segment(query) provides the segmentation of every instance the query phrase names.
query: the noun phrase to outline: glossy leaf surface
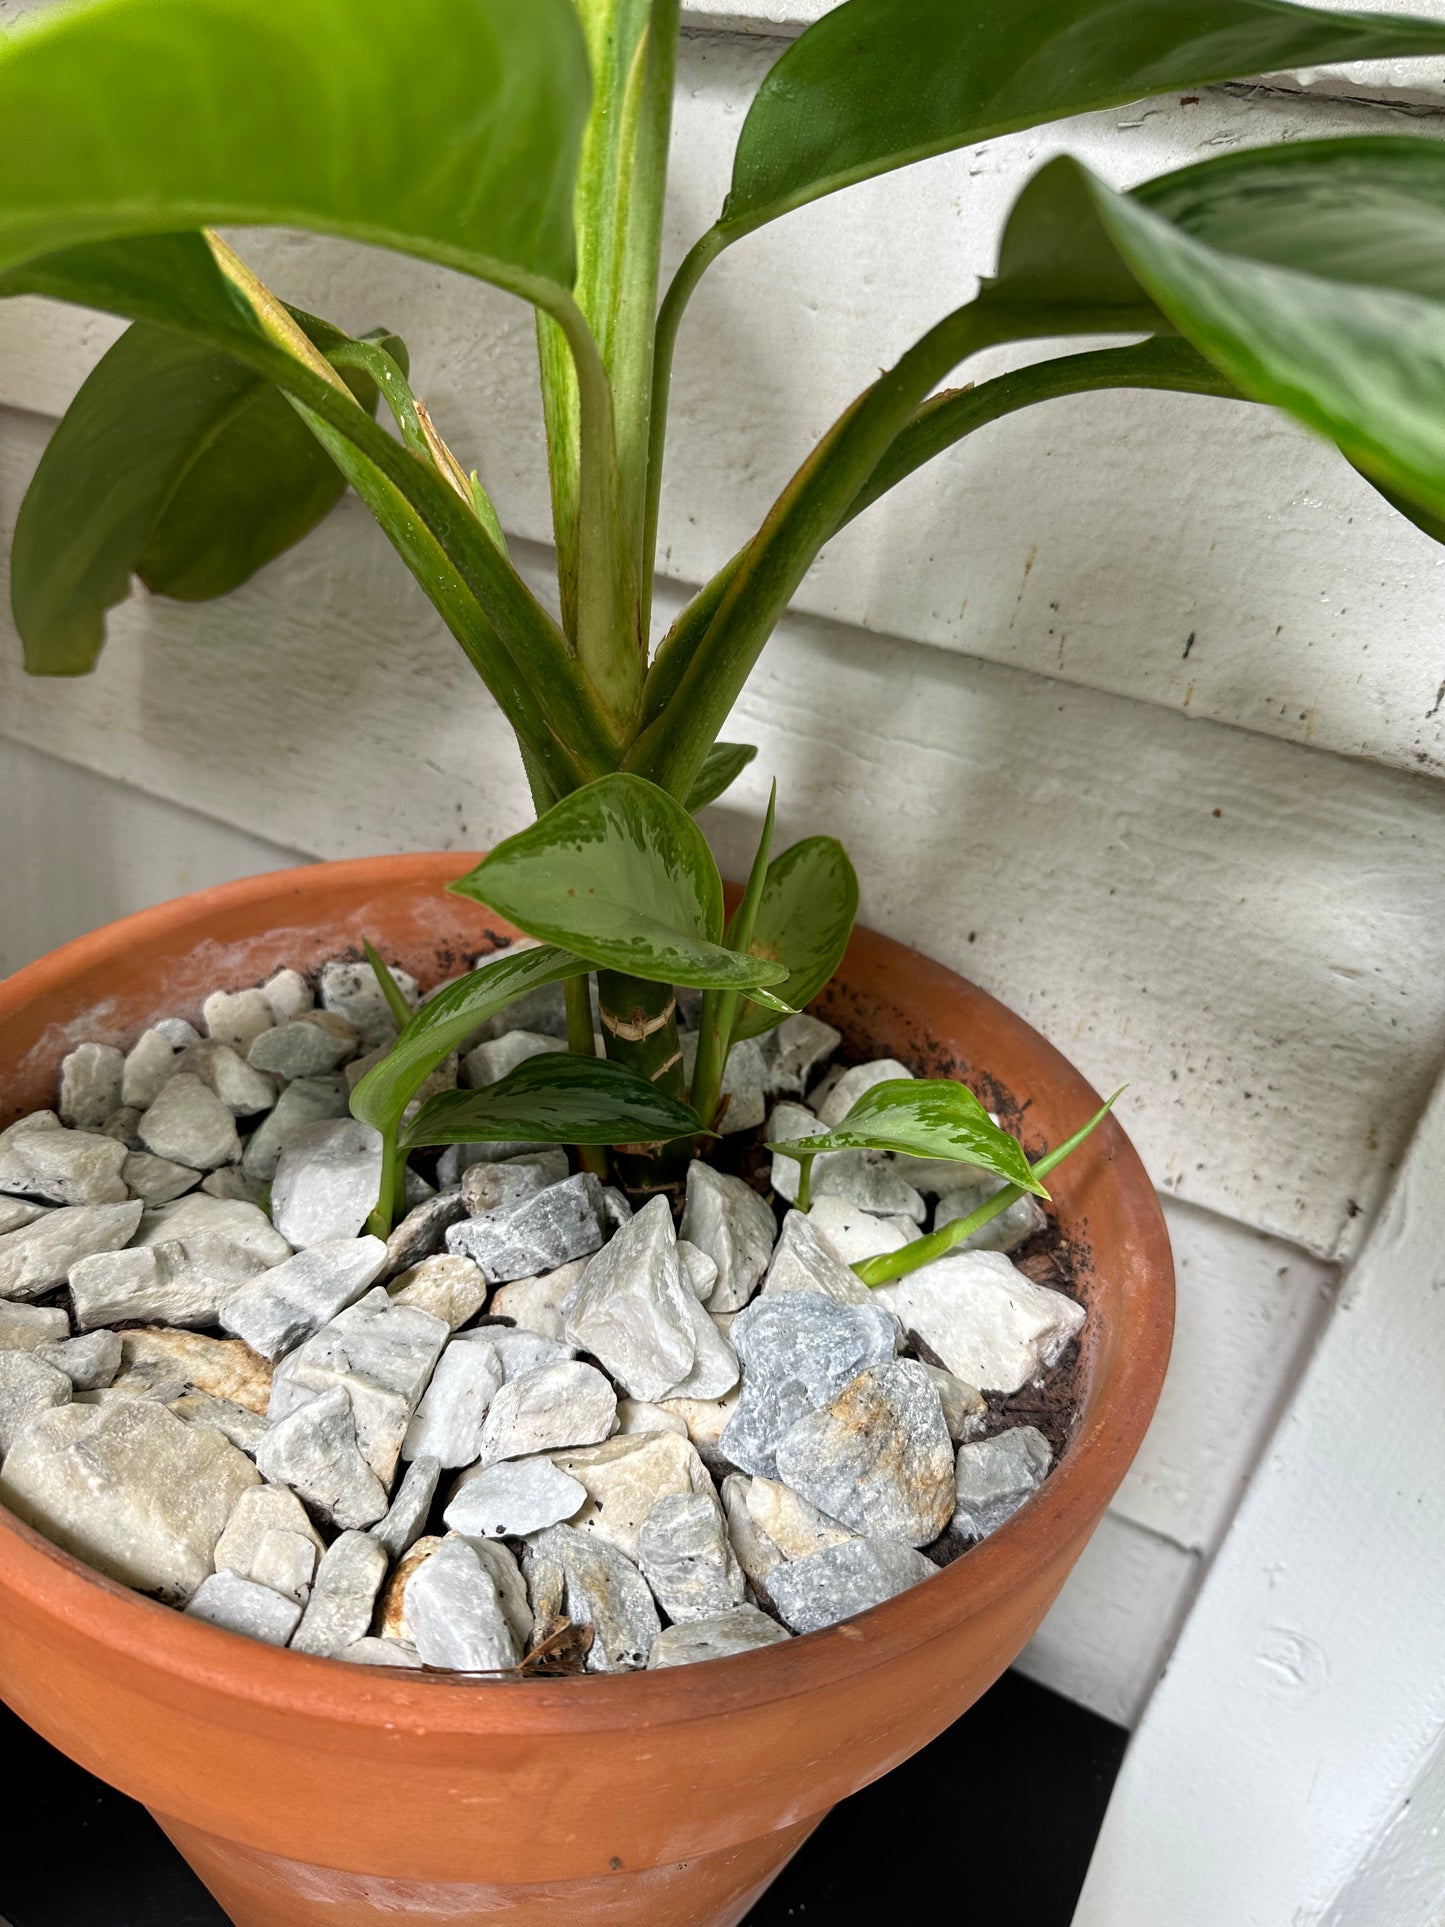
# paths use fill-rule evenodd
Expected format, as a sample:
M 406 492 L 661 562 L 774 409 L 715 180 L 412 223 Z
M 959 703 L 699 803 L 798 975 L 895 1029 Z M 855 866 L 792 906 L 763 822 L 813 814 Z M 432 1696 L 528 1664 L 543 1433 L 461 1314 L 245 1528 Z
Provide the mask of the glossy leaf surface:
M 491 1017 L 534 989 L 588 973 L 589 965 L 575 956 L 546 945 L 504 952 L 427 1000 L 410 1018 L 388 1056 L 364 1075 L 351 1094 L 351 1113 L 386 1134 L 394 1133 L 408 1104 L 427 1077 L 455 1049 Z
M 950 1079 L 899 1079 L 882 1082 L 863 1094 L 840 1125 L 824 1134 L 769 1147 L 792 1157 L 849 1149 L 874 1149 L 923 1157 L 946 1158 L 987 1169 L 1030 1192 L 1048 1197 L 1016 1139 L 993 1123 L 983 1105 L 967 1087 Z
M 472 272 L 534 298 L 570 288 L 576 266 L 571 201 L 589 86 L 582 36 L 569 0 L 412 0 L 400 7 L 388 0 L 93 0 L 91 5 L 46 8 L 21 20 L 0 41 L 0 123 L 5 129 L 5 167 L 0 189 L 0 266 L 80 242 L 220 224 L 278 224 L 349 236 Z
M 496 1083 L 481 1090 L 443 1092 L 429 1100 L 403 1135 L 408 1147 L 486 1141 L 534 1141 L 579 1144 L 614 1145 L 661 1141 L 698 1134 L 702 1124 L 690 1107 L 664 1095 L 650 1080 L 619 1064 L 602 1059 L 551 1053 L 525 1061 Z
M 787 972 L 778 965 L 724 948 L 722 884 L 708 844 L 688 811 L 666 792 L 634 776 L 619 774 L 602 778 L 564 798 L 533 825 L 502 843 L 466 878 L 450 887 L 493 908 L 530 934 L 588 957 L 596 966 L 655 982 L 698 987 L 747 988 L 781 982 Z
M 1445 53 L 1445 27 L 1430 22 L 1291 6 L 1280 0 L 846 0 L 803 33 L 772 67 L 750 109 L 736 151 L 731 189 L 719 228 L 727 238 L 853 182 L 1002 133 L 1161 93 L 1305 65 Z
M 754 745 L 717 742 L 710 749 L 686 799 L 686 808 L 695 813 L 719 798 L 756 757 L 758 749 Z
M 749 946 L 752 953 L 782 965 L 788 973 L 776 993 L 797 1011 L 804 1008 L 831 979 L 843 956 L 858 909 L 858 881 L 850 860 L 838 840 L 821 836 L 800 840 L 769 864 Z M 731 1042 L 757 1036 L 779 1024 L 783 1016 L 750 999 L 743 1005 L 732 1028 Z

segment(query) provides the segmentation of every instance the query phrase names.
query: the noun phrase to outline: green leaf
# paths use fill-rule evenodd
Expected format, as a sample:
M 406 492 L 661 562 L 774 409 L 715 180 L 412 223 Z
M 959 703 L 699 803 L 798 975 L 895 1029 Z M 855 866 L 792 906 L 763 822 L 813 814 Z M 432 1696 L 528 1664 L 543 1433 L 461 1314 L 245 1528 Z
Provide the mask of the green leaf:
M 746 989 L 780 982 L 787 973 L 782 967 L 723 948 L 723 890 L 713 857 L 692 816 L 672 796 L 635 776 L 615 773 L 571 793 L 527 829 L 503 842 L 452 890 L 486 904 L 535 937 L 564 946 L 598 966 L 650 981 L 677 985 Z
M 717 742 L 710 749 L 686 799 L 686 808 L 694 814 L 713 802 L 726 791 L 758 754 L 755 745 Z
M 410 1018 L 387 1057 L 364 1075 L 351 1094 L 351 1113 L 389 1136 L 397 1129 L 408 1104 L 433 1070 L 490 1017 L 525 995 L 548 984 L 587 974 L 589 966 L 584 960 L 548 945 L 504 952 L 427 1000 Z
M 873 1149 L 924 1157 L 950 1158 L 986 1169 L 1046 1199 L 1048 1194 L 1034 1174 L 1017 1140 L 993 1123 L 983 1105 L 966 1086 L 952 1080 L 898 1079 L 882 1082 L 863 1094 L 840 1125 L 824 1134 L 769 1146 L 794 1159 L 844 1149 Z
M 794 1010 L 803 1009 L 830 980 L 842 959 L 858 909 L 858 881 L 844 847 L 834 838 L 818 836 L 794 844 L 769 865 L 749 948 L 753 954 L 778 962 L 788 973 L 777 992 Z M 781 1021 L 781 1015 L 750 999 L 741 1010 L 730 1036 L 733 1042 L 762 1034 Z
M 663 1141 L 701 1133 L 701 1121 L 690 1107 L 666 1096 L 644 1076 L 606 1059 L 550 1054 L 525 1061 L 496 1083 L 481 1090 L 443 1092 L 428 1101 L 403 1136 L 407 1147 L 486 1141 L 534 1141 L 577 1144 L 614 1145 Z
M 346 483 L 335 465 L 276 387 L 236 360 L 200 341 L 138 322 L 100 359 L 53 434 L 20 507 L 12 559 L 12 603 L 31 672 L 69 675 L 91 669 L 103 643 L 105 611 L 127 598 L 135 574 L 155 593 L 185 600 L 205 600 L 228 593 L 312 530 L 339 500 Z M 358 376 L 353 389 L 367 409 L 375 407 L 376 387 Z
M 736 152 L 731 187 L 719 228 L 727 240 L 836 189 L 935 154 L 1077 113 L 1259 73 L 1338 62 L 1445 52 L 1445 28 L 1424 21 L 1290 6 L 1279 0 L 849 0 L 824 15 L 788 48 L 767 75 L 747 115 Z
M 0 200 L 0 266 L 78 243 L 221 224 L 295 226 L 394 248 L 492 280 L 532 299 L 553 303 L 570 289 L 576 268 L 571 199 L 590 89 L 583 41 L 570 0 L 407 0 L 293 0 L 267 5 L 237 0 L 95 0 L 90 5 L 49 8 L 21 19 L 0 41 L 0 119 L 7 151 Z

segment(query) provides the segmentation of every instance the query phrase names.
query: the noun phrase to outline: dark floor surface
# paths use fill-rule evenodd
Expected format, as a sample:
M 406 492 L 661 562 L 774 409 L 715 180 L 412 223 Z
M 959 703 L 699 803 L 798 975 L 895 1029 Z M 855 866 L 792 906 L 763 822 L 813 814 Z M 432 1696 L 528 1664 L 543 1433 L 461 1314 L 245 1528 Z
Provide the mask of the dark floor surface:
M 1125 1731 L 1011 1673 L 927 1751 L 836 1809 L 750 1915 L 743 1927 L 844 1927 L 847 1922 L 955 1927 L 965 1893 L 967 1918 L 996 1927 L 1068 1927 L 1125 1743 Z M 12 1927 L 228 1927 L 225 1918 L 142 1809 L 64 1760 L 0 1705 L 0 1752 L 10 1789 L 0 1861 L 0 1913 Z

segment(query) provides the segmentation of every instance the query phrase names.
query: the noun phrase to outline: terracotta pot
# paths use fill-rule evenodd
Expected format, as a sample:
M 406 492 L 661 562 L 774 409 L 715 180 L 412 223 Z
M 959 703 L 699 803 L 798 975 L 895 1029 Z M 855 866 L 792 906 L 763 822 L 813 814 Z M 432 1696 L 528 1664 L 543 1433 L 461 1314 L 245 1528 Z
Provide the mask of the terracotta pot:
M 1153 1188 L 1121 1128 L 1109 1122 L 1052 1182 L 1090 1310 L 1081 1371 L 1083 1414 L 1071 1447 L 1038 1496 L 991 1538 L 935 1578 L 842 1626 L 747 1655 L 684 1670 L 548 1682 L 478 1684 L 332 1663 L 270 1648 L 181 1616 L 100 1577 L 0 1510 L 0 1693 L 23 1718 L 81 1764 L 147 1806 L 240 1927 L 383 1923 L 616 1923 L 618 1927 L 732 1927 L 832 1805 L 901 1762 L 957 1718 L 1007 1667 L 1040 1622 L 1134 1457 L 1161 1388 L 1171 1336 L 1173 1271 Z M 254 984 L 285 963 L 310 968 L 371 936 L 427 985 L 452 972 L 506 926 L 441 889 L 468 864 L 454 853 L 325 864 L 206 891 L 127 919 L 64 948 L 0 984 L 0 1121 L 51 1102 L 60 1056 L 83 1038 L 127 1042 L 152 1018 L 193 1009 L 208 988 Z M 980 989 L 885 937 L 859 930 L 824 1008 L 858 1047 L 969 1075 L 1021 1123 L 1031 1149 L 1059 1140 L 1097 1107 L 1096 1095 L 1052 1047 Z

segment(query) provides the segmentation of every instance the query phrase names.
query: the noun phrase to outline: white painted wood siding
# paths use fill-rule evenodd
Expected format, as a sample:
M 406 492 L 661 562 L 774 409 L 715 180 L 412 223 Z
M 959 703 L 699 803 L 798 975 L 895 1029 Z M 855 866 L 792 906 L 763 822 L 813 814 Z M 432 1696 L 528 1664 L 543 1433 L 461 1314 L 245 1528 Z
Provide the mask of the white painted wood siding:
M 840 538 L 812 575 L 740 702 L 729 733 L 761 744 L 760 760 L 708 821 L 727 868 L 746 865 L 770 775 L 778 775 L 783 836 L 825 825 L 846 839 L 863 878 L 863 914 L 1003 994 L 1102 1084 L 1129 1083 L 1122 1113 L 1163 1193 L 1180 1266 L 1180 1341 L 1158 1420 L 1107 1522 L 1024 1664 L 1114 1718 L 1136 1720 L 1331 1305 L 1336 1283 L 1407 1147 L 1445 1051 L 1445 884 L 1439 860 L 1445 762 L 1445 554 L 1388 512 L 1330 450 L 1262 411 L 1181 397 L 1084 397 L 993 428 L 924 472 Z M 145 600 L 120 611 L 100 671 L 79 683 L 26 680 L 9 629 L 0 638 L 0 783 L 8 918 L 0 968 L 138 904 L 243 869 L 386 848 L 481 848 L 525 820 L 521 768 L 495 711 L 365 513 L 354 503 L 233 599 L 201 609 Z M 1007 204 L 1040 161 L 1066 145 L 1120 184 L 1228 147 L 1339 131 L 1442 128 L 1402 95 L 1428 99 L 1445 62 L 1427 73 L 1308 76 L 1308 90 L 1212 90 L 1008 139 L 836 197 L 742 243 L 702 286 L 679 355 L 659 620 L 744 537 L 796 462 L 854 392 L 990 268 Z M 444 272 L 304 236 L 248 235 L 243 250 L 284 294 L 353 327 L 384 320 L 407 335 L 417 381 L 452 443 L 491 485 L 526 570 L 544 585 L 550 563 L 530 318 L 518 302 Z M 669 244 L 674 259 L 716 213 L 743 105 L 786 32 L 823 9 L 819 0 L 721 0 L 713 15 L 748 33 L 691 32 L 684 47 Z M 0 305 L 0 534 L 5 538 L 50 424 L 117 329 L 107 320 L 26 300 Z

